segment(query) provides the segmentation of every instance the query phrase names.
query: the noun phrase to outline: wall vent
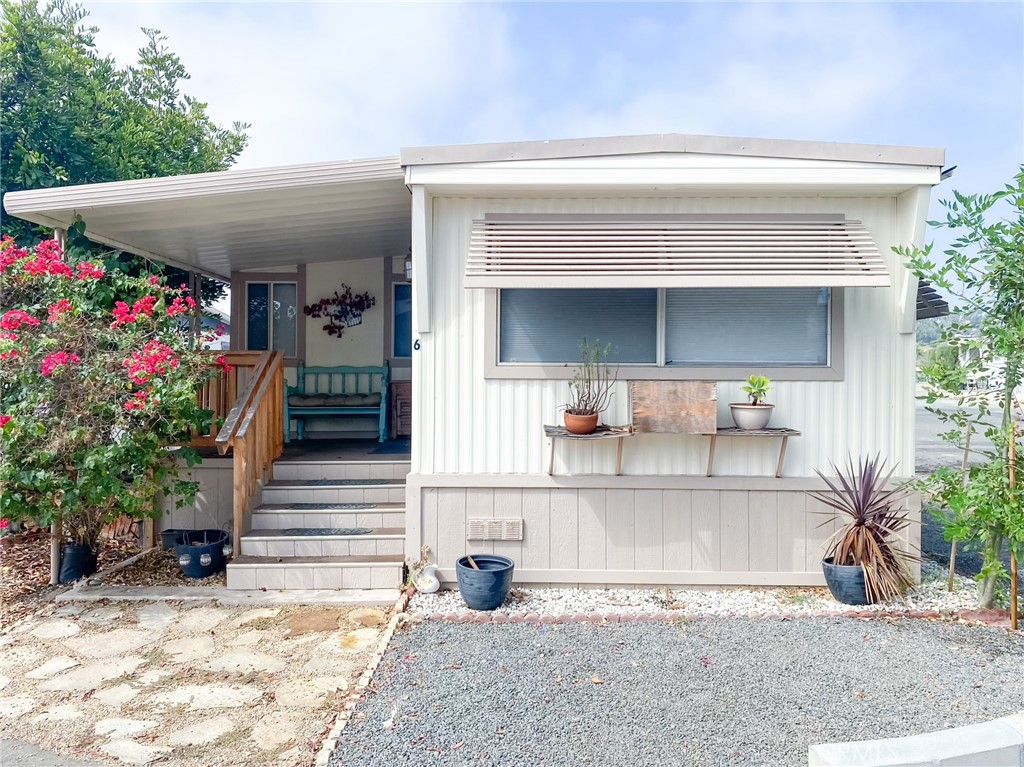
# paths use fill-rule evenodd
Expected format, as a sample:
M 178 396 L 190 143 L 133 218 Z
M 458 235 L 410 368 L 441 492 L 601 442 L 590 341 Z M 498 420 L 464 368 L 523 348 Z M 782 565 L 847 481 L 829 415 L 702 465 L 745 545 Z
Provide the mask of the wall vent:
M 523 541 L 523 520 L 514 518 L 472 518 L 467 520 L 467 540 L 514 541 Z

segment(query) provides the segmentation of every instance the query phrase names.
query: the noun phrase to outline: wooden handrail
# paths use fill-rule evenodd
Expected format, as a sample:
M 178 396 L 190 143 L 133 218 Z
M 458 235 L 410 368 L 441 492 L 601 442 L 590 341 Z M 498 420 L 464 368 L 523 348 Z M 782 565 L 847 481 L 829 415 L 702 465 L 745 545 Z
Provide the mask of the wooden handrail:
M 284 384 L 284 354 L 280 350 L 260 353 L 254 361 L 254 368 L 245 387 L 238 396 L 216 435 L 215 443 L 220 455 L 232 450 L 233 476 L 232 544 L 236 557 L 240 552 L 240 538 L 245 518 L 259 481 L 270 481 L 273 477 L 273 463 L 283 453 L 284 439 L 283 408 Z

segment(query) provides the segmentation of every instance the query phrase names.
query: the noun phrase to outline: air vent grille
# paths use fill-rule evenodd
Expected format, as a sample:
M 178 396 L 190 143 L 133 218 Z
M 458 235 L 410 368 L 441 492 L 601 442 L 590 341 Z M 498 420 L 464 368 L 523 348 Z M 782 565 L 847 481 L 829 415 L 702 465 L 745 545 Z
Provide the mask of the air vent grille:
M 502 541 L 523 541 L 523 520 L 519 518 L 470 518 L 467 525 L 467 540 Z

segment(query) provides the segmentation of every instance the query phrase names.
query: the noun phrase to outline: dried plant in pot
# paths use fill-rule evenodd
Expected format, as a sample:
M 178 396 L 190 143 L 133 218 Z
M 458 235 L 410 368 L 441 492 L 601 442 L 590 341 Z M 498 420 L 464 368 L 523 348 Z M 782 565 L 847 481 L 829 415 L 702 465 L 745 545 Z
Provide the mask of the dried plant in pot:
M 872 458 L 863 458 L 855 465 L 852 456 L 848 458 L 845 473 L 832 463 L 833 479 L 816 470 L 831 492 L 808 491 L 808 495 L 831 508 L 824 526 L 838 519 L 843 523 L 826 543 L 823 571 L 830 591 L 836 599 L 847 604 L 861 605 L 899 599 L 913 583 L 910 566 L 920 558 L 901 546 L 900 536 L 911 524 L 904 502 L 912 492 L 909 482 L 890 487 L 895 468 L 886 471 L 885 463 L 878 454 Z
M 734 422 L 739 429 L 750 430 L 756 430 L 766 428 L 772 416 L 774 405 L 765 402 L 767 394 L 771 389 L 771 380 L 763 375 L 754 374 L 747 379 L 746 384 L 740 388 L 750 399 L 750 403 L 729 403 Z
M 617 368 L 613 370 L 607 362 L 612 350 L 611 344 L 602 344 L 599 339 L 591 343 L 584 337 L 580 344 L 580 362 L 574 375 L 569 382 L 570 397 L 564 408 L 564 421 L 566 430 L 572 434 L 583 435 L 593 433 L 596 429 L 600 414 L 609 404 L 613 388 L 617 378 Z

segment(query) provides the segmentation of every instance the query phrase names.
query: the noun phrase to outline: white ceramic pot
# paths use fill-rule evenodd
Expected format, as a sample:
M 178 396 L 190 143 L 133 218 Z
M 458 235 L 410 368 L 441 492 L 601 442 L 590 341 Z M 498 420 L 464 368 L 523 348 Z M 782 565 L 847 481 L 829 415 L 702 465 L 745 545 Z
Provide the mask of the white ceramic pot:
M 436 573 L 437 569 L 437 565 L 426 565 L 415 579 L 415 585 L 418 591 L 422 593 L 428 594 L 437 592 L 440 587 L 440 583 Z
M 774 407 L 772 404 L 764 404 L 754 405 L 746 403 L 730 403 L 733 420 L 738 428 L 746 430 L 756 430 L 766 428 L 771 418 Z

